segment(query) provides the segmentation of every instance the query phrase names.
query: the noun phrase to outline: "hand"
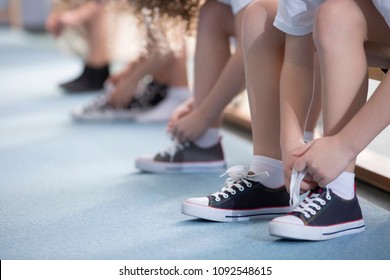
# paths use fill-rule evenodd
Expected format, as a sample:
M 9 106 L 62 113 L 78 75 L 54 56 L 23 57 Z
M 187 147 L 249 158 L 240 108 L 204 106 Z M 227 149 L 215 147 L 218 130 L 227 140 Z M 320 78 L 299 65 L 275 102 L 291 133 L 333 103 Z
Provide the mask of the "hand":
M 353 160 L 353 155 L 349 155 L 348 150 L 344 142 L 336 136 L 332 136 L 330 137 L 324 137 L 310 142 L 294 151 L 293 155 L 299 158 L 294 162 L 294 167 L 298 172 L 306 168 L 307 168 L 308 173 L 312 176 L 313 180 L 317 182 L 319 186 L 324 187 L 339 176 L 348 166 Z
M 292 151 L 285 151 L 287 150 L 283 151 L 283 161 L 284 179 L 286 188 L 289 193 L 290 191 L 291 174 L 293 169 L 294 167 L 295 169 L 295 163 L 298 158 Z M 300 193 L 304 193 L 317 186 L 316 182 L 314 182 L 312 176 L 311 178 L 310 174 L 306 174 L 301 184 Z M 298 171 L 302 171 L 306 168 L 302 168 L 301 170 L 296 170 Z M 292 150 L 296 152 L 297 149 Z
M 179 120 L 180 119 L 187 115 L 192 111 L 193 107 L 193 100 L 192 98 L 184 102 L 179 106 L 177 107 L 172 115 L 169 120 L 167 126 L 167 132 L 171 135 L 174 128 L 177 124 Z
M 60 16 L 58 14 L 54 13 L 50 15 L 49 15 L 47 19 L 45 24 L 45 28 L 56 37 L 58 37 L 62 32 L 64 27 L 61 22 L 60 20 Z
M 60 22 L 64 25 L 63 26 L 69 27 L 73 27 L 77 26 L 81 24 L 82 20 L 78 12 L 76 11 L 66 11 L 68 12 L 64 12 L 60 18 Z
M 203 113 L 202 115 L 198 109 L 193 109 L 190 113 L 179 119 L 173 127 L 171 133 L 172 137 L 180 142 L 194 141 L 200 137 L 206 130 L 206 129 L 210 127 L 210 122 L 205 119 Z
M 109 103 L 116 108 L 123 108 L 127 106 L 131 101 L 133 97 L 134 86 L 128 84 L 131 82 L 125 79 L 121 79 L 115 82 L 117 83 L 113 84 L 111 82 L 112 90 L 109 94 Z

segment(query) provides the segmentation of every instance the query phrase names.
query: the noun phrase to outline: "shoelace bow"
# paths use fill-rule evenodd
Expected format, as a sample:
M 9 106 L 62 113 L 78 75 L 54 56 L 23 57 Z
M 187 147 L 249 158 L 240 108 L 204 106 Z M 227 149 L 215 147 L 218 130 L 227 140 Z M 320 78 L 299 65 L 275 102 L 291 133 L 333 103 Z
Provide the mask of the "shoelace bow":
M 236 190 L 232 188 L 235 187 L 240 191 L 244 191 L 245 188 L 239 183 L 242 182 L 249 188 L 252 187 L 252 183 L 246 180 L 249 176 L 252 180 L 257 181 L 262 178 L 269 177 L 268 172 L 264 172 L 252 175 L 249 174 L 249 170 L 243 165 L 238 165 L 230 167 L 225 173 L 223 173 L 220 177 L 227 175 L 229 176 L 225 181 L 224 186 L 221 190 L 210 195 L 214 196 L 216 201 L 220 201 L 220 195 L 225 198 L 229 198 L 229 193 L 232 195 L 236 195 Z
M 177 152 L 182 150 L 190 146 L 190 142 L 179 143 L 181 142 L 178 142 L 180 141 L 174 140 L 171 146 L 170 146 L 166 149 L 159 153 L 162 155 L 167 155 L 170 157 L 170 161 L 172 161 Z
M 294 212 L 299 212 L 303 214 L 306 218 L 310 218 L 310 215 L 315 215 L 316 213 L 315 208 L 318 212 L 326 203 L 325 200 L 319 197 L 321 194 L 312 192 L 299 204 L 300 190 L 300 186 L 308 170 L 306 170 L 299 172 L 293 169 L 291 176 L 290 187 L 290 206 L 292 206 Z M 326 199 L 331 200 L 330 192 L 328 187 L 326 185 Z

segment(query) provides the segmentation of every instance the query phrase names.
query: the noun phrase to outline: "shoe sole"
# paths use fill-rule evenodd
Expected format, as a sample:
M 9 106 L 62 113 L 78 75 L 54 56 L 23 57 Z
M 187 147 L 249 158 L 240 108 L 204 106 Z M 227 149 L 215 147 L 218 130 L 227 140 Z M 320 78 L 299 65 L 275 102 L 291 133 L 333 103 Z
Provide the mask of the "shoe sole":
M 226 165 L 225 161 L 200 162 L 178 163 L 172 163 L 158 162 L 151 160 L 142 158 L 144 159 L 137 159 L 135 163 L 136 168 L 142 171 L 156 173 L 184 173 L 207 172 L 211 172 L 218 171 L 226 169 Z
M 365 225 L 364 220 L 357 220 L 359 221 L 350 222 L 329 226 L 311 226 L 290 224 L 276 221 L 271 221 L 269 224 L 269 234 L 273 236 L 286 239 L 305 240 L 318 241 L 331 239 L 351 234 L 359 233 L 365 231 Z
M 208 220 L 220 222 L 234 222 L 247 221 L 257 219 L 263 219 L 274 218 L 291 212 L 291 208 L 288 206 L 282 207 L 262 208 L 247 210 L 241 210 L 221 209 L 213 207 L 186 202 L 183 202 L 181 210 L 181 213 L 187 215 Z

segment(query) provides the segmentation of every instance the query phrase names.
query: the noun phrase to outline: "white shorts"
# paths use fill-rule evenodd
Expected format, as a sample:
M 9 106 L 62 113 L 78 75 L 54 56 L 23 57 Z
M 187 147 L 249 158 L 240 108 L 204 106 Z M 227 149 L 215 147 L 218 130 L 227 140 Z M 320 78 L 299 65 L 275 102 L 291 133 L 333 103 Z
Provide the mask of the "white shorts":
M 279 0 L 278 5 L 278 9 L 277 14 L 274 21 L 274 26 L 284 32 L 291 35 L 296 36 L 301 36 L 306 35 L 312 32 L 314 24 L 316 12 L 318 8 L 325 0 Z
M 241 10 L 250 4 L 254 0 L 219 0 L 217 1 L 227 5 L 231 6 L 232 11 L 235 16 L 240 10 Z
M 373 0 L 373 2 L 377 9 L 379 11 L 386 21 L 389 27 L 390 27 L 390 1 L 388 0 Z

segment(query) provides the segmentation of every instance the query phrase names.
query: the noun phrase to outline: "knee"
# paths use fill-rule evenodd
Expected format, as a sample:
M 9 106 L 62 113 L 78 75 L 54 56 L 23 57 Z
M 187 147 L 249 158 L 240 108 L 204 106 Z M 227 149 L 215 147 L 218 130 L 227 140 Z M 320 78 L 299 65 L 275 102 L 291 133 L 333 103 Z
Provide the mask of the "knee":
M 354 1 L 350 0 L 328 0 L 320 6 L 317 12 L 313 34 L 316 47 L 320 50 L 332 46 L 340 39 L 345 39 L 346 37 L 363 36 L 365 28 L 366 30 L 364 17 L 361 11 Z
M 245 50 L 249 49 L 259 37 L 263 37 L 272 31 L 273 27 L 273 20 L 276 14 L 277 8 L 277 2 L 272 0 L 256 0 L 249 5 L 246 9 L 243 19 L 242 40 L 242 44 Z
M 222 4 L 216 1 L 206 1 L 202 6 L 200 9 L 199 14 L 199 25 L 204 25 L 208 27 L 208 28 L 212 28 L 215 26 L 220 26 L 226 16 L 224 8 L 225 5 Z

